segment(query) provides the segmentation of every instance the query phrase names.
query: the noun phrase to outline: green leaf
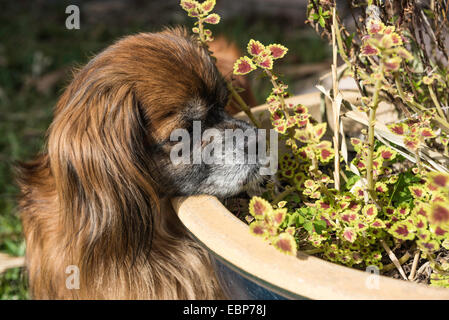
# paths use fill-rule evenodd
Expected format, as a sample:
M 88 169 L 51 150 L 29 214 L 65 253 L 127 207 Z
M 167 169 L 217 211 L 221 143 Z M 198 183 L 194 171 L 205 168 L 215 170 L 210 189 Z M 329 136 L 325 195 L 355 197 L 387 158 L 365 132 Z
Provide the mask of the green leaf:
M 320 25 L 323 29 L 325 26 L 325 19 L 321 16 L 320 15 L 319 22 Z
M 310 221 L 306 221 L 303 225 L 304 228 L 307 232 L 312 233 L 313 231 L 313 223 Z
M 350 190 L 356 182 L 360 180 L 360 176 L 357 175 L 351 172 L 345 172 L 348 178 L 348 180 L 345 185 L 345 189 L 348 190 Z
M 297 226 L 303 225 L 304 224 L 306 220 L 305 219 L 302 215 L 298 214 L 297 217 Z
M 323 230 L 325 230 L 327 228 L 327 224 L 326 221 L 322 220 L 315 220 L 313 224 L 316 232 L 319 234 L 321 234 Z
M 348 49 L 349 48 L 350 48 L 352 43 L 352 39 L 353 39 L 355 35 L 355 31 L 354 33 L 352 33 L 345 39 L 345 43 Z

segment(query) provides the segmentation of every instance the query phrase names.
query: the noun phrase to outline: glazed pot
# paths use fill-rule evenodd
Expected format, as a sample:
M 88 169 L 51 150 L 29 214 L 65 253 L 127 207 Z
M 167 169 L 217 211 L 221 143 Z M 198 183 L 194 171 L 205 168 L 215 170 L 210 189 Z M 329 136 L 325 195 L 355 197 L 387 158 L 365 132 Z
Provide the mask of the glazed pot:
M 207 249 L 213 258 L 216 272 L 224 289 L 231 299 L 449 299 L 449 289 L 437 288 L 382 276 L 339 265 L 299 252 L 296 257 L 285 255 L 260 238 L 250 234 L 248 226 L 231 213 L 218 199 L 212 196 L 203 195 L 191 197 L 173 199 L 172 204 L 180 219 L 195 239 Z M 320 94 L 314 93 L 288 99 L 292 103 L 301 103 L 309 107 L 313 116 L 320 121 Z M 263 105 L 253 109 L 254 115 L 268 114 L 267 106 Z M 263 124 L 269 124 L 268 118 Z M 237 117 L 244 118 L 243 114 Z

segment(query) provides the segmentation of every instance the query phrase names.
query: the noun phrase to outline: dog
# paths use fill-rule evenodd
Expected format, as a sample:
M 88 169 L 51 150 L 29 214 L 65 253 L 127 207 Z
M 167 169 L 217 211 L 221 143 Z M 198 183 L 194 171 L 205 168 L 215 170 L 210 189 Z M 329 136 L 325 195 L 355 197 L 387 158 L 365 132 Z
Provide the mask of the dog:
M 222 299 L 227 298 L 216 278 L 208 252 L 193 240 L 168 203 L 171 197 L 207 194 L 223 198 L 239 193 L 245 186 L 261 179 L 258 172 L 259 164 L 220 165 L 216 164 L 172 164 L 169 155 L 174 142 L 170 140 L 171 131 L 181 127 L 191 134 L 193 121 L 200 121 L 202 130 L 212 127 L 222 134 L 225 129 L 252 128 L 248 123 L 233 118 L 224 110 L 229 101 L 229 93 L 225 81 L 205 48 L 180 27 L 155 33 L 143 33 L 126 37 L 107 48 L 74 74 L 73 79 L 61 96 L 55 108 L 53 121 L 48 131 L 45 150 L 33 161 L 19 165 L 18 180 L 21 191 L 20 209 L 26 243 L 26 259 L 31 297 L 37 299 Z M 78 285 L 74 288 L 67 284 L 71 269 L 79 271 Z M 203 148 L 209 143 L 203 141 L 202 145 L 191 148 Z

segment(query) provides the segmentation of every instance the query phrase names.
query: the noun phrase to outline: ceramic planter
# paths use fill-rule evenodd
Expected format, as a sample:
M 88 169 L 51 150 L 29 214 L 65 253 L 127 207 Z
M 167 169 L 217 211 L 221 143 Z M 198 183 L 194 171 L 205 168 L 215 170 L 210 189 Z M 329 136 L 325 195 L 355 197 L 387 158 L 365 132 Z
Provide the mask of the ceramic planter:
M 224 288 L 231 299 L 355 299 L 449 299 L 449 289 L 437 288 L 376 275 L 336 264 L 299 252 L 297 257 L 285 255 L 261 239 L 249 233 L 248 226 L 236 217 L 215 197 L 203 195 L 193 197 L 172 199 L 172 204 L 180 219 L 196 239 L 209 250 L 216 263 L 215 268 Z M 312 115 L 319 118 L 320 94 L 308 94 L 291 98 L 294 103 L 302 103 L 312 109 Z M 267 113 L 266 106 L 261 106 L 253 109 L 256 116 L 261 113 Z

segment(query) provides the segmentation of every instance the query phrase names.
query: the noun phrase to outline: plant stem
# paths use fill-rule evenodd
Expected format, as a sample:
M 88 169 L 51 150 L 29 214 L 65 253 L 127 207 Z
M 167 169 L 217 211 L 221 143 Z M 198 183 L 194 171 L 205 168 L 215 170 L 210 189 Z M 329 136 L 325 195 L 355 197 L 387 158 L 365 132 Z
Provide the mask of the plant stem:
M 381 89 L 382 82 L 382 78 L 380 78 L 376 81 L 374 94 L 373 99 L 373 104 L 371 108 L 369 113 L 368 134 L 368 148 L 367 171 L 367 190 L 371 197 L 374 202 L 376 201 L 374 186 L 373 164 L 374 158 L 374 133 L 375 129 L 376 113 L 379 102 L 379 96 Z M 380 63 L 380 75 L 384 76 L 383 75 L 383 62 Z
M 420 250 L 418 250 L 415 252 L 414 259 L 412 264 L 412 268 L 410 274 L 408 278 L 409 280 L 413 281 L 415 277 L 417 267 L 419 260 L 420 254 Z
M 204 30 L 203 23 L 203 19 L 199 18 L 198 21 L 199 35 L 201 43 L 202 43 L 207 46 L 204 36 Z
M 432 85 L 428 85 L 429 93 L 434 104 L 437 110 L 439 115 L 442 119 L 446 119 L 444 112 L 443 112 L 439 103 L 436 95 L 432 87 Z
M 237 103 L 237 106 L 244 112 L 257 128 L 262 128 L 261 124 L 255 117 L 252 113 L 249 106 L 247 105 L 238 93 L 233 86 L 230 81 L 227 81 L 227 86 L 232 95 Z
M 403 89 L 397 75 L 396 75 L 395 79 L 395 83 L 398 90 L 399 95 L 403 102 L 405 102 L 414 112 L 419 113 L 419 111 L 426 111 L 426 108 L 420 104 L 414 101 L 411 101 L 411 102 L 406 99 L 405 98 L 404 94 Z M 437 121 L 441 125 L 446 128 L 445 132 L 448 132 L 449 128 L 449 124 L 444 117 L 442 119 L 440 114 L 439 116 L 435 115 L 435 116 L 435 121 Z
M 419 154 L 419 146 L 415 151 L 414 153 L 416 162 L 417 163 L 418 171 L 421 172 L 422 172 L 422 166 Z
M 334 173 L 334 184 L 337 191 L 341 190 L 340 189 L 340 163 L 339 142 L 340 120 L 340 109 L 337 103 L 336 98 L 339 93 L 338 87 L 337 70 L 337 55 L 336 34 L 340 32 L 338 32 L 338 28 L 336 16 L 336 6 L 334 6 L 333 11 L 332 37 L 333 55 L 332 73 L 333 87 L 333 94 L 332 105 L 334 121 Z M 340 53 L 340 55 L 344 54 L 343 49 Z
M 310 249 L 302 251 L 300 251 L 306 254 L 312 255 L 314 254 L 323 252 L 323 249 L 319 248 L 313 248 L 315 249 Z
M 314 157 L 312 159 L 312 163 L 313 171 L 312 169 L 313 176 L 317 179 L 314 181 L 318 182 L 318 183 L 320 187 L 320 191 L 324 193 L 329 199 L 329 200 L 333 206 L 334 202 L 334 197 L 330 191 L 328 189 L 323 183 L 320 179 L 320 175 L 318 171 L 318 161 L 316 157 L 316 155 L 314 155 Z
M 395 82 L 399 95 L 399 96 L 403 102 L 407 104 L 415 113 L 419 113 L 419 108 L 418 108 L 412 104 L 407 100 L 406 100 L 401 83 L 400 82 L 399 76 L 396 72 L 395 77 Z
M 401 265 L 396 256 L 391 250 L 385 242 L 385 241 L 381 239 L 380 242 L 384 248 L 391 260 L 398 270 L 401 275 L 404 279 L 404 280 L 408 280 L 406 275 Z
M 266 69 L 264 69 L 265 72 L 270 79 L 271 82 L 274 88 L 279 89 L 279 85 L 274 78 L 274 77 L 273 73 Z M 286 118 L 287 120 L 289 116 L 286 103 L 285 102 L 283 94 L 279 94 L 278 96 L 279 96 L 282 108 L 286 114 Z
M 284 191 L 277 195 L 276 198 L 273 199 L 273 204 L 277 204 L 278 203 L 287 196 L 292 193 L 295 189 L 294 187 L 289 186 L 287 187 L 286 187 Z
M 410 258 L 411 256 L 407 251 L 402 257 L 398 259 L 398 260 L 401 265 L 408 261 Z M 383 269 L 381 270 L 385 271 L 389 271 L 394 269 L 395 268 L 396 268 L 395 264 L 391 263 L 392 264 L 385 265 Z

